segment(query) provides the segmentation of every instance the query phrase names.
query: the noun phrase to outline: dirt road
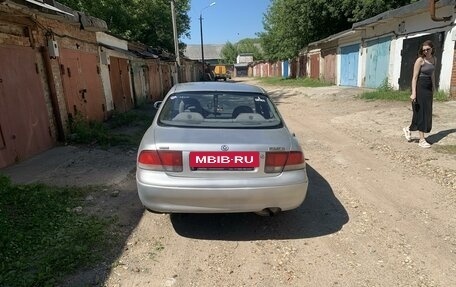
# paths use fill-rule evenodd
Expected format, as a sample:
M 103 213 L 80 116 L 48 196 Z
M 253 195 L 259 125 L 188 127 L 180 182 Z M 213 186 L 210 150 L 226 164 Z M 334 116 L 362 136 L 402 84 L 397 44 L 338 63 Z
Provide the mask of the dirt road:
M 114 256 L 96 269 L 83 272 L 69 279 L 69 285 L 92 283 L 108 286 L 387 286 L 456 286 L 456 156 L 437 152 L 438 146 L 456 143 L 456 103 L 434 103 L 434 127 L 429 140 L 435 144 L 429 149 L 419 148 L 416 142 L 409 143 L 403 138 L 401 129 L 408 124 L 411 112 L 407 103 L 358 100 L 353 97 L 360 90 L 340 87 L 312 88 L 291 88 L 265 87 L 274 98 L 289 127 L 300 140 L 306 155 L 310 182 L 308 198 L 300 208 L 271 218 L 248 214 L 198 215 L 161 215 L 143 211 L 136 194 L 133 173 L 115 188 L 121 190 L 117 197 L 99 195 L 94 198 L 91 209 L 117 214 L 124 231 L 121 236 L 124 243 Z

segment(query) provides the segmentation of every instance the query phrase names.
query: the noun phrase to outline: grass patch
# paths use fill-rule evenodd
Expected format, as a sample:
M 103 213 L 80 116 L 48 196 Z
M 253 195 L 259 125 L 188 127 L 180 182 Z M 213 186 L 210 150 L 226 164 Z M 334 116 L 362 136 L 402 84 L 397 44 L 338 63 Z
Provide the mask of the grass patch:
M 410 101 L 410 97 L 411 93 L 410 91 L 404 91 L 392 90 L 378 89 L 378 90 L 367 92 L 362 93 L 360 96 L 361 99 L 372 100 L 379 100 Z M 434 100 L 440 102 L 444 102 L 449 100 L 449 95 L 442 91 L 434 93 Z
M 435 100 L 440 102 L 449 101 L 450 96 L 449 93 L 447 93 L 441 90 L 440 90 L 434 94 L 434 100 Z
M 433 149 L 438 152 L 441 153 L 447 154 L 456 155 L 456 145 L 436 145 Z
M 255 78 L 259 81 L 264 84 L 271 85 L 287 86 L 298 87 L 317 87 L 329 86 L 333 85 L 322 81 L 309 78 L 292 78 L 270 77 L 263 77 L 261 78 Z
M 410 91 L 406 91 L 384 90 L 380 90 L 379 88 L 379 90 L 367 92 L 362 93 L 360 96 L 361 99 L 372 100 L 385 100 L 404 101 L 410 101 Z
M 82 267 L 89 266 L 109 251 L 114 239 L 108 231 L 113 221 L 87 215 L 81 212 L 72 211 L 75 207 L 82 206 L 84 197 L 89 191 L 76 188 L 57 188 L 38 184 L 30 185 L 13 185 L 7 177 L 0 175 L 0 281 L 2 286 L 53 286 L 66 275 Z
M 124 145 L 129 144 L 130 140 L 127 136 L 120 134 L 113 133 L 107 126 L 102 123 L 94 121 L 89 121 L 81 117 L 77 116 L 69 121 L 69 129 L 71 134 L 69 138 L 69 142 L 73 144 L 98 144 L 105 147 L 111 146 Z
M 378 100 L 399 101 L 410 101 L 411 90 L 402 91 L 398 90 L 395 90 L 385 82 L 376 90 L 374 91 L 365 92 L 360 95 L 360 99 L 373 100 Z M 441 102 L 449 100 L 449 94 L 445 93 L 445 92 L 440 90 L 434 94 L 434 100 Z
M 128 112 L 122 113 L 114 113 L 111 119 L 106 122 L 109 128 L 117 128 L 125 126 L 143 126 L 148 125 L 152 122 L 153 115 L 148 114 L 147 112 L 140 108 L 141 109 L 132 110 Z
M 71 134 L 69 138 L 69 143 L 76 144 L 96 144 L 106 148 L 112 146 L 135 146 L 139 145 L 142 136 L 152 121 L 154 115 L 144 109 L 139 108 L 123 113 L 116 113 L 107 121 L 103 123 L 87 120 L 79 115 L 69 120 L 69 129 Z M 137 132 L 129 133 L 123 133 L 122 131 L 132 127 Z

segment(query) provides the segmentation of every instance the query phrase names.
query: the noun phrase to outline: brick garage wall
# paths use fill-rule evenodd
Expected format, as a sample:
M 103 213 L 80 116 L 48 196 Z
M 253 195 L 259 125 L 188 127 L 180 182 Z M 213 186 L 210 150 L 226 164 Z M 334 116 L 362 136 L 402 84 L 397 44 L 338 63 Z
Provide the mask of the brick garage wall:
M 64 140 L 65 136 L 68 132 L 68 128 L 67 124 L 68 120 L 68 116 L 64 94 L 63 86 L 62 81 L 60 70 L 60 65 L 57 59 L 49 59 L 46 51 L 43 55 L 44 61 L 47 61 L 46 65 L 47 65 L 47 80 L 50 90 L 50 96 L 54 98 L 54 114 L 56 121 L 56 128 L 59 132 L 58 140 Z
M 452 70 L 452 74 L 450 86 L 450 98 L 454 100 L 456 100 L 456 41 L 455 43 L 453 61 Z
M 49 117 L 49 121 L 52 135 L 54 139 L 63 140 L 68 132 L 67 128 L 68 116 L 60 68 L 60 60 L 57 58 L 50 58 L 47 49 L 48 39 L 52 39 L 57 42 L 60 49 L 67 49 L 78 50 L 82 52 L 92 53 L 98 56 L 98 46 L 95 33 L 91 31 L 81 30 L 79 23 L 74 23 L 59 17 L 51 18 L 35 13 L 34 10 L 13 5 L 0 5 L 0 45 L 6 45 L 26 47 L 30 47 L 36 51 L 36 62 L 42 84 L 44 95 Z
M 60 48 L 64 48 L 78 50 L 85 52 L 98 53 L 98 46 L 95 32 L 92 32 L 80 29 L 79 23 L 70 23 L 59 20 L 37 16 L 36 22 L 39 29 L 39 33 L 37 41 L 43 46 L 47 45 L 46 40 L 46 32 L 51 32 L 55 41 L 57 41 Z
M 43 17 L 38 15 L 36 21 L 37 32 L 35 41 L 41 46 L 43 50 L 47 51 L 47 39 L 52 39 L 56 41 L 60 50 L 65 49 L 75 50 L 87 53 L 95 54 L 97 58 L 97 62 L 99 62 L 98 46 L 95 32 L 88 31 L 80 29 L 80 24 L 67 22 L 57 19 Z M 57 111 L 55 111 L 55 116 L 57 120 L 58 128 L 61 135 L 60 140 L 64 140 L 69 133 L 68 126 L 68 113 L 61 72 L 60 62 L 60 58 L 50 58 L 47 53 L 43 54 L 46 59 L 48 67 L 48 80 L 53 89 L 54 107 Z

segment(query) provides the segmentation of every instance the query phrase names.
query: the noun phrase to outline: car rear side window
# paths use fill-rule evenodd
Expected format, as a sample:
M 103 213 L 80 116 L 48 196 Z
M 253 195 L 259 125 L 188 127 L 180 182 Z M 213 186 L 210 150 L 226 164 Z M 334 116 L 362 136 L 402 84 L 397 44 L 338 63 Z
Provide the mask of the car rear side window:
M 239 93 L 201 92 L 193 92 L 191 93 L 178 93 L 170 95 L 164 103 L 158 118 L 158 124 L 163 125 L 186 127 L 215 128 L 273 128 L 282 127 L 282 120 L 275 106 L 266 95 L 255 93 Z

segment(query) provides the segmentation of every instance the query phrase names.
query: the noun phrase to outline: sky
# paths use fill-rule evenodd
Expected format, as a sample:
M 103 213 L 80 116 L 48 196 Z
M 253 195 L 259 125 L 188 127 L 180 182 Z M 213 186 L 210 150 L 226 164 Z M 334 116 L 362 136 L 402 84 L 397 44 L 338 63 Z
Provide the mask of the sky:
M 262 22 L 264 13 L 266 13 L 267 9 L 270 4 L 271 0 L 191 0 L 191 9 L 188 14 L 191 20 L 190 29 L 191 39 L 183 37 L 179 40 L 187 44 L 201 44 L 200 29 L 200 24 L 199 17 L 202 12 L 203 40 L 204 44 L 224 44 L 228 41 L 233 44 L 245 38 L 257 38 L 256 33 L 264 31 Z M 215 5 L 208 7 L 214 1 Z

